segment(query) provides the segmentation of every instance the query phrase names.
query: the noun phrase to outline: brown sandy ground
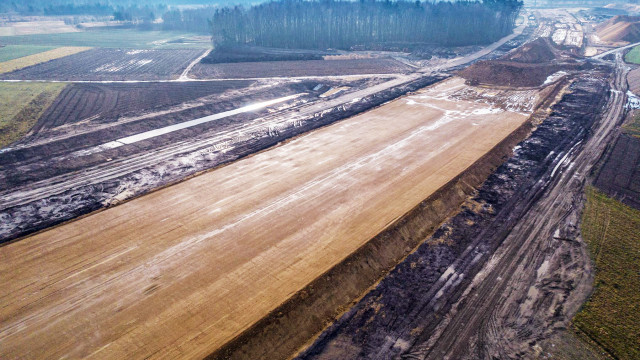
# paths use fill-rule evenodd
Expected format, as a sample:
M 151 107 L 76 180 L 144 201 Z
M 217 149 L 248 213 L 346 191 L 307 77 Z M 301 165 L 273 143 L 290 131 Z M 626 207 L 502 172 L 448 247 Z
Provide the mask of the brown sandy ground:
M 320 274 L 326 271 L 474 162 L 528 118 L 526 114 L 505 111 L 489 103 L 451 100 L 447 95 L 464 87 L 461 79 L 454 79 L 392 102 L 374 110 L 304 136 L 282 146 L 140 198 L 0 248 L 0 274 L 6 282 L 0 293 L 4 306 L 0 312 L 0 354 L 3 358 L 28 357 L 161 357 L 203 357 L 254 323 Z
M 601 43 L 616 46 L 620 46 L 640 41 L 640 17 L 634 16 L 616 16 L 600 24 L 596 28 L 596 32 L 598 39 Z

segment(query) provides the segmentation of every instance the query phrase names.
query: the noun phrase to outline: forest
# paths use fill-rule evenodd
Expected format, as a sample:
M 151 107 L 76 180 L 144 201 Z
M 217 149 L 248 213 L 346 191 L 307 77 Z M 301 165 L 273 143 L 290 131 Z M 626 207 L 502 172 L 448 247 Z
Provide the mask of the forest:
M 357 46 L 386 43 L 419 43 L 449 46 L 465 46 L 491 43 L 512 32 L 515 22 L 523 3 L 516 0 L 499 0 L 440 2 L 377 1 L 373 0 L 350 1 L 334 0 L 308 1 L 302 0 L 284 0 L 259 4 L 246 9 L 242 7 L 216 9 L 208 21 L 214 45 L 245 44 L 268 47 L 310 49 L 349 49 Z
M 180 11 L 175 9 L 180 5 L 184 5 L 210 7 L 224 5 L 249 3 L 250 0 L 0 0 L 0 14 L 12 14 L 34 16 L 83 15 L 104 16 L 114 16 L 117 11 L 122 17 L 127 18 L 139 19 L 136 8 L 151 8 L 156 9 L 156 15 L 160 15 L 169 10 L 173 6 L 175 13 Z M 150 13 L 146 12 L 141 15 L 145 17 Z M 208 31 L 204 29 L 200 31 Z

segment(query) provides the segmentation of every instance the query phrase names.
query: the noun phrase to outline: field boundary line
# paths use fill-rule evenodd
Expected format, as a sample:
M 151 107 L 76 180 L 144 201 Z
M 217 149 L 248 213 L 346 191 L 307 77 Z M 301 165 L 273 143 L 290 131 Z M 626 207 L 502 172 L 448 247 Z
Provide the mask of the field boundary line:
M 177 80 L 180 81 L 184 81 L 191 80 L 188 75 L 192 68 L 204 58 L 210 54 L 210 52 L 214 49 L 210 48 L 190 63 L 185 69 Z

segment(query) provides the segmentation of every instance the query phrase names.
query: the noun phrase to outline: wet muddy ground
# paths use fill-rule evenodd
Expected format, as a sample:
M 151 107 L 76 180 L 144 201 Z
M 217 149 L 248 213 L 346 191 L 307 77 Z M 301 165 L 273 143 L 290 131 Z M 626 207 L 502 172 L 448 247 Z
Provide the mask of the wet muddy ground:
M 466 203 L 461 212 L 437 230 L 433 236 L 402 262 L 369 293 L 334 324 L 320 335 L 313 345 L 299 355 L 299 359 L 345 358 L 374 358 L 387 359 L 402 356 L 427 356 L 434 345 L 429 340 L 453 305 L 462 297 L 462 292 L 518 221 L 536 200 L 538 184 L 552 178 L 560 157 L 589 136 L 591 127 L 607 99 L 608 87 L 605 74 L 593 73 L 571 85 L 571 93 L 565 95 L 560 103 L 554 107 L 552 115 L 539 125 L 529 138 L 517 146 L 513 156 L 490 177 L 473 198 Z M 540 334 L 524 325 L 519 329 L 521 342 L 524 338 L 533 341 Z M 559 278 L 554 287 L 571 291 L 571 280 Z M 544 310 L 550 305 L 543 302 L 532 305 Z M 547 316 L 563 316 L 560 308 Z M 479 339 L 478 350 L 486 345 Z M 545 320 L 539 318 L 536 325 Z M 467 350 L 460 349 L 460 355 Z

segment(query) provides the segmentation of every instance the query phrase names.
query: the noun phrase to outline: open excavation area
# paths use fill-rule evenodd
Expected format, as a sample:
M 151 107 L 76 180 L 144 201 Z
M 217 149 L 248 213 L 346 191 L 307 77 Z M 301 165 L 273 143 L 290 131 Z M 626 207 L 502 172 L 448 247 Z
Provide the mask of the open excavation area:
M 589 20 L 586 9 L 525 9 L 498 1 L 493 6 L 514 6 L 508 32 L 463 44 L 455 36 L 482 36 L 478 23 L 490 30 L 495 10 L 473 2 L 445 5 L 463 11 L 453 17 L 463 22 L 465 11 L 479 15 L 475 21 L 448 30 L 450 43 L 392 41 L 397 11 L 423 33 L 445 31 L 426 21 L 440 4 L 397 4 L 393 10 L 376 3 L 300 2 L 295 11 L 277 2 L 231 12 L 206 8 L 166 10 L 165 26 L 209 12 L 212 48 L 192 45 L 193 33 L 149 33 L 125 27 L 120 34 L 146 34 L 134 47 L 104 47 L 106 30 L 70 26 L 65 33 L 25 35 L 40 48 L 23 48 L 24 58 L 0 51 L 12 66 L 0 75 L 0 129 L 4 129 L 0 163 L 0 359 L 80 358 L 339 359 L 498 359 L 539 358 L 633 359 L 636 317 L 624 301 L 634 299 L 637 239 L 640 149 L 638 138 L 638 67 L 623 61 L 635 34 L 634 17 L 618 17 L 599 23 Z M 377 6 L 382 7 L 348 27 L 373 38 L 364 45 L 343 46 L 346 22 L 327 17 L 337 32 L 323 39 L 320 30 L 298 29 L 295 15 L 314 25 L 313 11 L 359 17 Z M 603 291 L 616 292 L 615 304 L 629 314 L 619 318 L 627 332 L 617 329 Z M 51 48 L 36 42 L 43 35 L 84 46 Z M 258 14 L 267 8 L 274 20 L 265 23 Z M 607 259 L 621 259 L 616 268 L 630 271 L 612 271 Z M 301 50 L 280 42 L 288 36 Z M 326 48 L 303 47 L 326 40 Z M 366 32 L 385 23 L 383 33 Z M 78 49 L 58 56 L 60 49 Z
M 147 357 L 159 351 L 168 356 L 202 357 L 223 345 L 340 261 L 476 161 L 527 120 L 527 113 L 503 110 L 505 104 L 453 99 L 465 88 L 463 80 L 454 78 L 366 113 L 293 140 L 284 145 L 88 217 L 3 247 L 3 272 L 8 274 L 2 296 L 4 301 L 2 335 L 4 356 L 22 353 L 37 357 L 86 357 L 102 350 L 113 356 Z M 59 332 L 72 332 L 88 340 L 80 347 L 72 341 L 60 342 Z M 538 99 L 535 91 L 518 94 L 521 106 L 532 108 Z M 33 269 L 9 275 L 9 268 Z M 100 324 L 101 336 L 92 324 Z M 402 123 L 392 120 L 402 115 Z

